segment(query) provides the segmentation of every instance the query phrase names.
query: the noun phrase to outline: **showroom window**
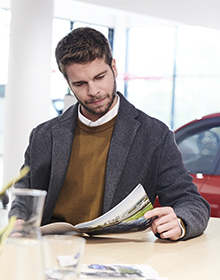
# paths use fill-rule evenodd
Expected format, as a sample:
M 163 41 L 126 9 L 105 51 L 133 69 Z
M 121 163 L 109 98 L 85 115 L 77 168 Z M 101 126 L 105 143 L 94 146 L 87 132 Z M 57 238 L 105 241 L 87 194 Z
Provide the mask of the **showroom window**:
M 128 38 L 127 69 L 125 77 L 126 85 L 125 93 L 128 99 L 137 107 L 152 116 L 160 119 L 173 129 L 178 127 L 191 120 L 202 116 L 211 113 L 219 112 L 220 106 L 220 31 L 208 28 L 196 26 L 180 26 L 178 27 L 154 27 L 132 28 L 128 31 Z
M 168 28 L 164 27 L 154 28 L 150 27 L 146 28 L 131 28 L 128 33 L 127 73 L 125 77 L 126 81 L 126 88 L 125 93 L 129 101 L 130 101 L 137 107 L 152 116 L 158 117 L 168 124 L 171 122 L 172 99 L 173 77 L 173 73 L 175 54 L 175 28 Z

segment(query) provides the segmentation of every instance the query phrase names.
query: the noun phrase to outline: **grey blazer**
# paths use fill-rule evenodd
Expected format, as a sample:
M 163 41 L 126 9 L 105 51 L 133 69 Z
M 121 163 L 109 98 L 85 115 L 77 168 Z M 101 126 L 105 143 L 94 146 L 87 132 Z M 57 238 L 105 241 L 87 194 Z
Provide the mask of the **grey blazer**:
M 205 229 L 207 225 L 210 213 L 210 209 L 209 205 L 200 195 L 197 191 L 197 187 L 192 182 L 192 178 L 182 162 L 181 154 L 174 140 L 174 135 L 165 124 L 149 116 L 137 109 L 131 104 L 119 93 L 120 97 L 120 105 L 110 145 L 107 163 L 104 200 L 103 213 L 109 210 L 129 194 L 136 186 L 139 182 L 143 185 L 152 203 L 158 195 L 161 206 L 172 206 L 177 216 L 185 222 L 186 228 L 186 234 L 184 239 L 200 235 Z M 42 221 L 42 225 L 49 223 L 57 200 L 65 178 L 68 166 L 78 111 L 78 102 L 61 115 L 38 126 L 31 132 L 29 145 L 25 153 L 25 165 L 30 165 L 30 173 L 24 179 L 17 183 L 16 187 L 21 187 L 39 189 L 43 189 L 48 192 L 45 204 Z M 15 209 L 11 211 L 10 216 L 14 213 Z

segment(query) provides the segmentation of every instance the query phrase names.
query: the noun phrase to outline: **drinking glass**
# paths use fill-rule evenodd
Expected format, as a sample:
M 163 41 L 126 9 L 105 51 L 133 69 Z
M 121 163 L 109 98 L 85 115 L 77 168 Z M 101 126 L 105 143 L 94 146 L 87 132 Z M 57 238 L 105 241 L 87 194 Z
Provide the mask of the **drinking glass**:
M 39 228 L 41 221 L 46 194 L 46 191 L 30 189 L 17 189 L 17 188 L 12 191 L 12 199 L 11 208 L 13 215 L 20 219 L 18 223 L 14 226 L 13 230 L 7 239 L 3 247 L 0 258 L 0 274 L 2 279 L 31 280 L 44 280 L 44 274 L 42 252 L 42 237 Z
M 12 202 L 11 206 L 11 210 L 12 215 L 17 217 L 21 221 L 13 230 L 13 236 L 19 236 L 33 238 L 40 238 L 41 236 L 39 229 L 41 222 L 43 210 L 45 199 L 47 192 L 43 190 L 16 188 L 11 193 Z
M 57 279 L 68 280 L 77 279 L 80 274 L 80 267 L 84 250 L 85 239 L 81 237 L 65 235 L 43 236 L 43 254 L 45 273 L 46 279 Z

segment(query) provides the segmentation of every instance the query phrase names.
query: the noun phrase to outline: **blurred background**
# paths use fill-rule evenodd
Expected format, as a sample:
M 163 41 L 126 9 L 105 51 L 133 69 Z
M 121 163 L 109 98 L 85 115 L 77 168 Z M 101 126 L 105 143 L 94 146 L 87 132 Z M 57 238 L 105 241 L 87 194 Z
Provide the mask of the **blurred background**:
M 55 62 L 54 51 L 59 40 L 71 30 L 80 26 L 90 26 L 99 30 L 109 39 L 117 65 L 119 73 L 118 81 L 118 89 L 134 105 L 148 114 L 161 120 L 174 130 L 187 122 L 205 115 L 220 111 L 220 0 L 89 0 L 85 1 L 63 0 L 0 0 L 0 189 L 5 181 L 17 173 L 23 162 L 23 157 L 31 130 L 40 123 L 61 114 L 69 105 L 75 102 Z

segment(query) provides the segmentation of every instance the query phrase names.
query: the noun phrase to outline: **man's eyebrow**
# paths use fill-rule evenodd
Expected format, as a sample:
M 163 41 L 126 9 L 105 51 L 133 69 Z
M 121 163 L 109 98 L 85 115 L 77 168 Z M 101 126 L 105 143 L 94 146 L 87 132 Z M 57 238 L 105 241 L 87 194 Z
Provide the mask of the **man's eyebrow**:
M 109 70 L 105 70 L 100 73 L 94 76 L 94 78 L 99 77 L 99 76 L 107 73 L 108 71 Z

